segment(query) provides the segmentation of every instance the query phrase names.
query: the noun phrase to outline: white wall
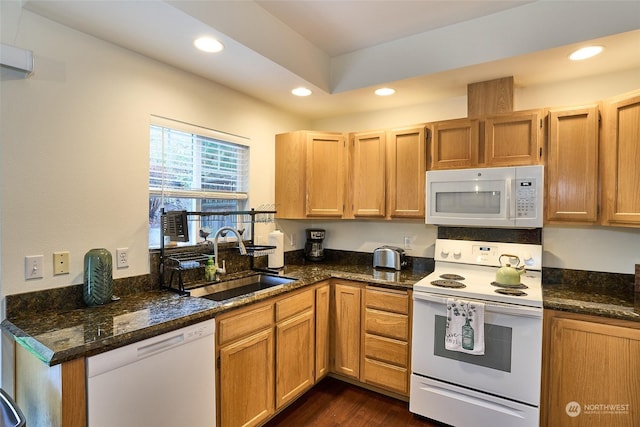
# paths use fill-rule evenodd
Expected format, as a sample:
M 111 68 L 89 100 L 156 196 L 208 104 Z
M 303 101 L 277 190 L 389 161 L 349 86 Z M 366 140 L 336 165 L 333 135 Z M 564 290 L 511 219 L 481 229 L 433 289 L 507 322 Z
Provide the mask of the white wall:
M 634 264 L 640 263 L 640 229 L 613 227 L 567 227 L 551 226 L 543 229 L 543 266 L 584 270 L 614 272 L 630 274 L 634 273 Z M 360 222 L 355 221 L 331 222 L 310 222 L 305 225 L 289 221 L 279 223 L 286 233 L 297 234 L 299 247 L 304 246 L 304 228 L 312 226 L 327 229 L 326 248 L 360 251 L 370 251 L 380 243 L 402 246 L 404 235 L 411 238 L 413 247 L 406 252 L 412 256 L 433 256 L 432 241 L 437 233 L 434 227 L 418 223 Z M 521 87 L 516 84 L 514 98 L 515 110 L 549 107 L 578 105 L 595 102 L 640 88 L 640 68 L 621 72 L 544 86 Z M 356 114 L 315 121 L 312 129 L 331 131 L 351 132 L 402 126 L 453 118 L 466 117 L 467 102 L 465 96 L 436 103 L 423 104 L 397 109 L 364 114 Z
M 2 42 L 34 51 L 35 74 L 27 79 L 1 81 L 0 174 L 2 218 L 1 231 L 1 288 L 4 295 L 82 283 L 84 253 L 95 247 L 105 247 L 114 254 L 117 247 L 128 247 L 130 267 L 114 270 L 114 278 L 141 275 L 149 272 L 148 239 L 148 147 L 150 114 L 159 115 L 251 138 L 251 206 L 256 207 L 274 201 L 274 134 L 310 126 L 308 122 L 229 89 L 65 27 L 2 1 Z M 24 259 L 25 255 L 44 255 L 44 279 L 24 280 Z M 61 250 L 70 251 L 70 275 L 53 276 L 52 253 Z
M 27 79 L 1 81 L 0 207 L 2 207 L 0 284 L 3 295 L 82 283 L 82 256 L 92 247 L 105 247 L 114 252 L 117 247 L 129 247 L 130 268 L 114 270 L 114 278 L 148 273 L 147 224 L 148 123 L 151 113 L 252 138 L 251 207 L 274 201 L 274 135 L 284 131 L 308 128 L 337 131 L 363 131 L 466 116 L 466 97 L 398 109 L 344 116 L 311 123 L 231 90 L 70 29 L 19 8 L 19 2 L 1 2 L 2 42 L 35 51 L 35 74 Z M 636 229 L 584 227 L 545 227 L 545 266 L 632 273 L 634 263 L 640 262 L 640 231 Z M 411 238 L 410 256 L 432 256 L 436 229 L 418 222 L 347 221 L 279 221 L 278 226 L 286 232 L 286 250 L 303 248 L 307 226 L 327 228 L 326 248 L 369 251 L 382 244 L 402 245 L 404 236 Z M 595 101 L 640 87 L 639 69 L 622 73 L 543 87 L 516 87 L 516 109 L 575 104 Z M 24 256 L 44 254 L 45 279 L 24 281 Z M 52 276 L 52 252 L 65 249 L 71 252 L 71 275 Z M 598 243 L 597 250 L 578 241 Z

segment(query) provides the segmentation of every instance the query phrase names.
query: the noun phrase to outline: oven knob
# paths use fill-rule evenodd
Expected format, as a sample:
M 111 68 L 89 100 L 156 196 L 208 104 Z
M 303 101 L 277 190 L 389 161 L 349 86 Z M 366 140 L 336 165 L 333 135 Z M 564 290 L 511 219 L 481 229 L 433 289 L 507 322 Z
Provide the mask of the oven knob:
M 442 250 L 441 253 L 442 258 L 447 258 L 449 255 L 449 251 L 447 250 Z
M 531 254 L 526 254 L 524 257 L 524 263 L 529 266 L 534 265 L 535 260 Z
M 461 254 L 462 255 L 460 250 L 458 249 L 457 248 L 454 252 L 454 258 L 459 259 L 461 258 Z

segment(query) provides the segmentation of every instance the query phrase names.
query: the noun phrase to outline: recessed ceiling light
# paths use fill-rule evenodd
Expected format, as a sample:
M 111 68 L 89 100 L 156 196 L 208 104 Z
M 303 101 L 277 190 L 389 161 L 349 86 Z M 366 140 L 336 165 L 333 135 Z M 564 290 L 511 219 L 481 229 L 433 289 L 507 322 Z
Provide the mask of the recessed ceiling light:
M 396 91 L 394 89 L 386 87 L 382 88 L 376 89 L 374 93 L 379 96 L 388 96 L 394 94 Z
M 292 90 L 291 93 L 296 96 L 303 97 L 308 96 L 312 94 L 312 92 L 310 89 L 303 87 L 299 87 Z
M 569 57 L 569 59 L 574 61 L 587 59 L 599 54 L 603 51 L 603 46 L 588 46 L 579 49 L 572 53 Z
M 198 49 L 202 51 L 210 53 L 214 53 L 222 51 L 224 48 L 223 44 L 219 41 L 213 38 L 209 37 L 200 37 L 194 41 L 194 46 Z

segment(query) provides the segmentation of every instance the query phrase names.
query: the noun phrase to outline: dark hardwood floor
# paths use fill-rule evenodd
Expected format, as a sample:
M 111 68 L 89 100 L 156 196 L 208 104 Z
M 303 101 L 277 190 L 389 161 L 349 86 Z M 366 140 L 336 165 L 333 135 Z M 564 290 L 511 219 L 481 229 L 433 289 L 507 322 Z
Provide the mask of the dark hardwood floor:
M 377 426 L 394 427 L 398 426 L 425 427 L 440 427 L 441 424 L 430 422 L 409 412 L 407 402 L 388 397 L 332 378 L 325 378 L 288 408 L 266 424 L 265 427 L 290 427 L 313 426 L 317 427 L 336 426 L 362 426 L 373 427 Z

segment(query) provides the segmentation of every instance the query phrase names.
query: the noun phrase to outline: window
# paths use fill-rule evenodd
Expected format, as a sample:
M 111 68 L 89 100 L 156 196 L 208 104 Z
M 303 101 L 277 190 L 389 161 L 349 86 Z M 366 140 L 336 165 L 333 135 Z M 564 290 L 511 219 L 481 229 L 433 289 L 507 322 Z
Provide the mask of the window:
M 248 139 L 157 117 L 153 117 L 150 129 L 149 204 L 149 247 L 160 247 L 160 216 L 163 206 L 166 211 L 177 210 L 212 212 L 245 210 L 248 197 L 249 155 Z M 235 215 L 226 218 L 211 216 L 189 222 L 190 245 L 196 243 L 201 229 L 213 234 L 218 228 L 225 226 L 238 227 L 233 222 Z

